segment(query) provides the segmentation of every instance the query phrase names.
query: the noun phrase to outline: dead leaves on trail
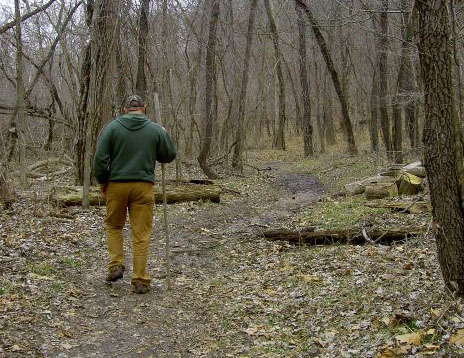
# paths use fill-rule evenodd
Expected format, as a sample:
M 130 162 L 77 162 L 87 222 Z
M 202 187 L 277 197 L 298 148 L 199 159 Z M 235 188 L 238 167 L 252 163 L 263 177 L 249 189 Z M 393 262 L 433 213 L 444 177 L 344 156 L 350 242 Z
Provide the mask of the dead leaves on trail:
M 226 197 L 220 207 L 213 204 L 177 205 L 170 208 L 174 249 L 178 249 L 172 263 L 176 271 L 174 291 L 168 294 L 161 290 L 150 293 L 141 304 L 126 288 L 109 289 L 93 281 L 104 278 L 104 260 L 105 246 L 101 224 L 102 211 L 68 211 L 64 222 L 31 214 L 4 217 L 0 229 L 0 356 L 14 357 L 63 355 L 70 357 L 87 354 L 87 341 L 105 342 L 105 329 L 112 324 L 122 329 L 116 339 L 126 350 L 128 339 L 132 344 L 150 334 L 158 336 L 143 343 L 152 348 L 159 341 L 170 343 L 163 355 L 146 353 L 138 347 L 124 356 L 173 357 L 172 351 L 194 358 L 230 357 L 237 358 L 296 358 L 305 357 L 334 358 L 459 357 L 455 353 L 463 349 L 463 322 L 457 319 L 464 306 L 445 297 L 433 239 L 421 237 L 391 246 L 355 246 L 299 247 L 261 240 L 258 235 L 242 240 L 238 233 L 248 233 L 247 229 L 272 224 L 272 200 L 263 203 L 264 194 L 244 181 L 239 188 L 243 197 Z M 161 259 L 153 248 L 153 265 L 160 275 L 153 275 L 155 283 L 161 285 L 164 281 Z M 381 221 L 395 226 L 399 218 L 385 215 Z M 216 245 L 204 251 L 200 243 L 208 240 Z M 162 238 L 156 237 L 154 247 L 162 247 Z M 365 224 L 367 218 L 363 211 L 357 216 Z M 268 216 L 259 216 L 266 209 Z
M 353 357 L 375 357 L 382 358 L 406 356 L 429 356 L 450 350 L 443 328 L 436 327 L 437 312 L 445 312 L 436 305 L 442 301 L 438 267 L 431 264 L 433 256 L 433 242 L 428 243 L 399 245 L 387 247 L 358 247 L 354 246 L 308 247 L 293 248 L 284 244 L 256 242 L 244 243 L 240 245 L 228 245 L 219 253 L 219 261 L 228 262 L 227 278 L 219 272 L 209 293 L 214 299 L 206 301 L 218 323 L 216 331 L 220 332 L 221 347 L 209 347 L 206 356 L 211 357 L 227 350 L 232 356 L 249 357 Z M 449 325 L 446 313 L 440 320 L 440 324 Z M 412 268 L 406 267 L 405 262 L 411 264 Z
M 456 332 L 451 335 L 449 343 L 451 344 L 449 345 L 455 346 L 460 348 L 464 348 L 464 329 L 458 329 Z

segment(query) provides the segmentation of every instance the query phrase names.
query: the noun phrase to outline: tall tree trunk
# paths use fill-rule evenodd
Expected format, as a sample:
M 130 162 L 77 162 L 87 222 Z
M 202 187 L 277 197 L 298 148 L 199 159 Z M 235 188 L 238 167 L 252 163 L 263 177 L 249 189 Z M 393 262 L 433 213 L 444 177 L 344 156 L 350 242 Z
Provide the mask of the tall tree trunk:
M 169 55 L 172 44 L 169 38 L 168 17 L 168 0 L 163 0 L 162 5 L 162 31 L 161 35 L 162 49 L 162 56 L 161 60 L 162 68 L 162 76 L 163 80 L 162 82 L 163 90 L 161 93 L 161 101 L 163 108 L 161 114 L 163 117 L 165 127 L 175 132 L 174 126 L 175 127 L 176 115 L 173 103 L 172 85 L 170 78 L 171 68 L 170 66 Z M 180 159 L 180 153 L 176 158 Z M 177 143 L 177 138 L 175 138 L 175 139 Z
M 116 98 L 115 99 L 117 115 L 121 114 L 123 109 L 126 93 L 126 76 L 125 71 L 126 67 L 124 63 L 123 51 L 122 47 L 121 34 L 121 20 L 118 20 L 117 26 L 116 33 L 117 44 L 115 49 L 116 67 L 115 69 L 117 78 Z
M 213 104 L 213 100 L 214 76 L 216 76 L 216 63 L 215 59 L 216 55 L 217 28 L 220 12 L 219 0 L 212 0 L 211 5 L 211 14 L 209 26 L 209 32 L 206 56 L 205 73 L 205 87 L 206 121 L 204 131 L 201 142 L 201 149 L 197 159 L 201 168 L 207 177 L 214 179 L 214 178 L 218 178 L 217 174 L 211 169 L 207 162 L 212 141 L 213 131 L 213 121 L 217 120 L 213 117 L 214 113 Z
M 77 120 L 78 124 L 77 133 L 77 139 L 75 149 L 76 184 L 80 185 L 84 185 L 84 178 L 85 148 L 87 128 L 88 124 L 87 120 L 87 112 L 89 97 L 90 78 L 91 68 L 91 42 L 89 41 L 85 46 L 83 53 L 83 58 L 80 70 L 80 80 L 79 107 L 77 111 Z M 90 30 L 92 23 L 92 19 L 95 5 L 94 0 L 88 0 L 85 11 L 86 23 Z
M 278 92 L 279 101 L 277 127 L 274 139 L 274 148 L 284 150 L 285 148 L 285 125 L 286 119 L 285 90 L 285 86 L 282 68 L 282 56 L 279 43 L 279 38 L 276 25 L 272 8 L 269 0 L 264 0 L 264 2 L 268 19 L 274 47 L 274 52 L 279 93 Z
M 350 98 L 352 93 L 351 88 L 351 71 L 350 48 L 352 48 L 351 24 L 349 22 L 344 26 L 339 26 L 340 35 L 340 39 L 342 39 L 343 47 L 341 55 L 341 82 L 342 90 L 345 96 L 346 103 L 347 103 L 348 110 L 352 115 L 352 106 Z M 352 19 L 354 2 L 353 0 L 348 0 L 346 5 L 349 11 L 348 17 Z M 346 131 L 344 121 L 343 120 L 341 124 L 342 129 Z M 345 16 L 341 11 L 337 16 Z M 354 123 L 356 126 L 356 116 L 354 116 Z
M 372 78 L 372 83 L 370 103 L 370 120 L 369 125 L 370 133 L 371 151 L 374 153 L 378 153 L 379 149 L 378 128 L 379 99 L 379 87 L 378 72 L 374 68 L 374 72 Z
M 146 102 L 148 98 L 146 75 L 145 71 L 146 65 L 147 44 L 148 30 L 149 32 L 148 23 L 148 16 L 149 10 L 150 0 L 142 0 L 141 5 L 139 19 L 138 42 L 138 62 L 137 67 L 136 90 L 137 94 L 141 96 Z
M 334 126 L 333 113 L 333 102 L 332 91 L 328 83 L 328 73 L 324 70 L 324 97 L 325 99 L 323 115 L 324 121 L 323 119 L 324 124 L 325 138 L 329 145 L 334 145 L 336 142 L 335 130 Z
M 416 129 L 410 123 L 414 120 L 411 117 L 415 115 L 414 104 L 415 102 L 413 94 L 414 88 L 414 75 L 412 61 L 413 50 L 411 44 L 412 36 L 411 32 L 412 28 L 410 21 L 410 15 L 408 11 L 409 4 L 409 0 L 402 0 L 401 7 L 403 11 L 401 32 L 402 38 L 402 46 L 395 99 L 393 105 L 393 141 L 394 159 L 395 163 L 402 163 L 403 159 L 403 140 L 402 111 L 404 108 L 406 125 L 408 132 L 412 132 Z M 414 149 L 414 140 L 412 140 L 411 145 Z
M 331 75 L 334 86 L 338 96 L 342 111 L 343 121 L 345 128 L 345 135 L 348 146 L 348 151 L 351 155 L 358 153 L 357 152 L 352 125 L 348 109 L 348 105 L 340 83 L 339 77 L 328 49 L 327 44 L 313 15 L 309 7 L 307 7 L 303 0 L 295 0 L 297 4 L 306 14 L 311 26 L 320 49 L 325 61 L 327 68 Z
M 458 103 L 459 103 L 459 115 L 462 122 L 464 118 L 464 92 L 462 87 L 463 85 L 462 81 L 460 59 L 460 55 L 457 48 L 457 40 L 458 34 L 456 30 L 457 23 L 455 3 L 454 0 L 450 0 L 449 5 L 449 11 L 451 15 L 452 42 L 453 51 L 453 55 L 456 77 L 457 83 L 456 83 Z
M 11 188 L 8 179 L 8 171 L 6 158 L 3 158 L 2 163 L 0 163 L 0 200 L 3 204 L 3 209 L 7 209 L 11 208 L 15 198 L 14 193 Z
M 421 71 L 424 85 L 425 111 L 425 121 L 423 137 L 425 148 L 424 154 L 432 206 L 433 228 L 437 244 L 438 257 L 446 286 L 460 296 L 464 296 L 464 210 L 463 202 L 464 187 L 462 130 L 455 106 L 451 60 L 452 54 L 452 45 L 450 41 L 451 30 L 446 0 L 423 0 L 416 3 L 419 15 L 419 48 Z
M 238 85 L 240 85 L 238 77 L 239 68 L 237 59 L 238 57 L 235 38 L 235 21 L 233 4 L 233 0 L 224 1 L 224 18 L 225 24 L 223 28 L 224 34 L 221 65 L 222 83 L 224 91 L 227 97 L 227 105 L 223 106 L 227 108 L 220 132 L 219 149 L 224 155 L 223 164 L 226 168 L 229 164 L 230 149 L 229 146 L 231 132 L 233 132 L 233 127 L 238 127 L 238 115 L 236 111 L 236 104 L 240 94 L 236 92 L 241 90 Z
M 325 136 L 324 113 L 324 90 L 322 90 L 323 86 L 321 81 L 325 81 L 325 75 L 321 70 L 320 72 L 317 57 L 313 55 L 316 53 L 314 46 L 312 49 L 313 56 L 314 78 L 314 82 L 317 94 L 316 95 L 317 110 L 316 121 L 318 131 L 320 146 L 320 153 L 325 153 Z
M 115 0 L 96 0 L 95 2 L 90 30 L 90 44 L 91 48 L 90 63 L 90 74 L 87 107 L 85 112 L 86 128 L 84 148 L 84 178 L 82 204 L 83 208 L 89 208 L 89 189 L 91 181 L 92 161 L 97 135 L 104 122 L 111 118 L 111 104 L 112 86 L 111 79 L 113 75 L 115 66 L 114 55 L 117 14 L 119 10 L 119 1 Z
M 186 140 L 185 149 L 186 147 L 186 157 L 190 159 L 192 157 L 195 123 L 195 111 L 197 95 L 196 91 L 197 83 L 197 77 L 199 64 L 199 60 L 192 64 L 188 52 L 188 43 L 186 43 L 185 52 L 186 61 L 188 73 L 188 81 L 189 91 L 188 102 L 189 124 L 189 128 Z M 200 45 L 198 51 L 200 51 L 201 47 Z
M 413 18 L 408 10 L 411 8 L 411 2 L 407 0 L 402 0 L 403 20 L 404 24 L 402 34 L 404 41 L 402 44 L 402 50 L 404 50 L 404 74 L 401 83 L 402 87 L 401 92 L 401 100 L 404 104 L 405 123 L 406 129 L 410 142 L 412 148 L 415 149 L 419 146 L 418 140 L 419 136 L 418 114 L 418 100 L 416 94 L 417 90 L 416 75 L 416 71 L 414 63 L 414 58 L 417 52 L 416 46 L 413 43 Z
M 397 95 L 393 104 L 393 128 L 392 133 L 393 137 L 392 154 L 392 158 L 395 163 L 401 164 L 403 161 L 403 147 L 402 138 L 403 134 L 402 129 L 402 106 Z
M 246 100 L 249 78 L 249 63 L 253 38 L 253 33 L 257 4 L 257 0 L 251 0 L 247 34 L 247 39 L 244 58 L 242 77 L 239 101 L 239 109 L 237 121 L 237 126 L 234 151 L 232 162 L 232 167 L 239 169 L 241 172 L 243 169 L 243 145 L 245 142 L 244 121 L 246 104 Z
M 388 0 L 382 0 L 382 7 L 380 17 L 380 30 L 381 36 L 379 40 L 378 68 L 379 72 L 380 120 L 384 144 L 389 158 L 391 158 L 392 150 L 390 127 L 390 120 L 388 112 L 388 69 L 387 65 L 388 37 Z
M 306 157 L 314 155 L 313 140 L 313 127 L 311 121 L 310 83 L 308 73 L 307 53 L 306 44 L 306 30 L 305 23 L 302 11 L 297 2 L 295 2 L 295 10 L 297 14 L 297 18 L 299 39 L 299 54 L 300 76 L 300 80 L 302 92 L 303 106 L 303 119 L 302 123 L 304 143 L 304 156 Z
M 202 62 L 204 48 L 202 39 L 204 34 L 207 20 L 206 17 L 206 7 L 208 2 L 206 0 L 201 11 L 201 22 L 199 34 L 196 33 L 192 24 L 187 20 L 187 25 L 191 28 L 192 32 L 196 37 L 197 42 L 202 45 L 197 46 L 196 50 L 192 59 L 190 57 L 188 49 L 188 41 L 186 41 L 184 51 L 188 73 L 189 92 L 188 101 L 189 125 L 188 124 L 189 129 L 187 135 L 185 147 L 186 147 L 186 156 L 191 159 L 193 155 L 193 149 L 194 135 L 195 131 L 199 131 L 196 119 L 196 110 L 198 95 L 198 91 L 197 91 L 199 75 Z M 200 4 L 199 2 L 197 9 L 200 9 Z
M 26 167 L 25 158 L 26 154 L 25 131 L 25 91 L 23 79 L 23 66 L 21 20 L 19 0 L 14 0 L 15 10 L 16 32 L 16 103 L 17 113 L 18 135 L 20 146 L 19 160 L 20 174 L 20 180 L 22 185 L 26 185 Z
M 45 150 L 47 151 L 51 151 L 53 144 L 54 139 L 55 123 L 54 119 L 50 118 L 56 114 L 55 104 L 53 101 L 51 109 L 50 110 L 48 122 L 48 132 L 47 141 L 45 145 Z

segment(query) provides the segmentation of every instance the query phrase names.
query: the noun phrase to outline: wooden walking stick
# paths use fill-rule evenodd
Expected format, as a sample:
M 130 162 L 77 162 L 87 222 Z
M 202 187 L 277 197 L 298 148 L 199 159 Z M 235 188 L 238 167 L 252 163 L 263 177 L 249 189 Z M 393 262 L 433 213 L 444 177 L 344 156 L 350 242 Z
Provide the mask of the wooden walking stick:
M 169 233 L 168 225 L 167 214 L 167 202 L 166 189 L 165 168 L 165 164 L 161 162 L 162 180 L 162 184 L 163 206 L 164 221 L 165 241 L 165 245 L 166 267 L 166 277 L 167 289 L 170 290 L 171 288 L 171 280 L 170 257 Z
M 166 279 L 167 289 L 170 290 L 171 288 L 171 280 L 170 257 L 169 232 L 168 226 L 167 213 L 167 201 L 166 190 L 165 167 L 165 163 L 161 163 L 162 178 L 161 185 L 162 183 L 163 206 L 164 221 L 165 243 L 166 268 Z M 154 92 L 154 105 L 155 123 L 156 119 L 161 120 L 161 115 L 159 101 L 158 93 Z

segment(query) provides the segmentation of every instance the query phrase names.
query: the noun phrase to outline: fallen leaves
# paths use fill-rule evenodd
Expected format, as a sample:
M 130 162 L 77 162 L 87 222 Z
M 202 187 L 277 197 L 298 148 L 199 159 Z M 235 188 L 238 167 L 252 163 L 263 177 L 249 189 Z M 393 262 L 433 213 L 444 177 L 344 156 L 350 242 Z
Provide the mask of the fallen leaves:
M 414 332 L 412 333 L 394 336 L 399 345 L 415 346 L 419 346 L 421 343 L 422 336 L 420 332 Z
M 312 283 L 321 282 L 324 280 L 320 277 L 315 275 L 304 274 L 299 275 L 299 277 L 304 281 L 302 282 L 308 283 Z
M 452 334 L 450 338 L 449 343 L 452 346 L 456 346 L 462 348 L 464 348 L 464 329 L 458 329 L 457 331 Z
M 61 223 L 41 219 L 27 220 L 27 228 L 20 230 L 21 222 L 8 222 L 0 232 L 0 257 L 13 258 L 6 270 L 0 274 L 5 293 L 0 295 L 0 341 L 8 341 L 3 349 L 22 355 L 46 342 L 49 357 L 59 352 L 69 355 L 85 352 L 87 343 L 108 343 L 106 327 L 117 327 L 114 345 L 127 343 L 127 339 L 148 340 L 143 344 L 161 342 L 171 350 L 155 356 L 171 357 L 187 347 L 192 357 L 294 358 L 299 357 L 367 357 L 390 358 L 415 352 L 425 356 L 444 352 L 451 346 L 459 349 L 461 343 L 459 321 L 450 319 L 455 313 L 452 308 L 449 312 L 434 254 L 435 247 L 432 238 L 420 238 L 392 246 L 357 246 L 297 247 L 261 241 L 258 231 L 243 240 L 252 230 L 273 224 L 275 202 L 262 195 L 265 190 L 254 184 L 245 188 L 254 178 L 245 178 L 239 190 L 247 196 L 228 198 L 221 206 L 196 204 L 170 206 L 173 239 L 179 242 L 179 247 L 196 248 L 200 241 L 228 234 L 234 238 L 198 255 L 178 254 L 172 264 L 182 271 L 176 277 L 176 289 L 169 293 L 160 290 L 142 298 L 131 294 L 128 282 L 119 284 L 114 292 L 102 289 L 105 268 L 102 256 L 105 252 L 101 221 L 102 211 L 72 212 L 73 222 Z M 385 222 L 393 226 L 399 224 L 395 216 L 389 215 L 384 217 L 362 216 L 364 226 Z M 157 271 L 165 259 L 153 250 L 149 265 Z M 40 259 L 48 262 L 54 272 L 45 265 L 38 270 L 30 270 Z M 153 279 L 156 284 L 163 283 L 162 276 Z M 8 238 L 8 246 L 2 242 L 2 236 Z M 31 317 L 32 321 L 20 321 L 24 317 Z M 92 349 L 96 352 L 100 347 L 96 345 Z M 73 259 L 82 253 L 78 261 Z M 283 217 L 275 215 L 280 222 Z
M 74 346 L 70 344 L 66 343 L 62 343 L 61 346 L 63 349 L 68 350 L 72 349 Z

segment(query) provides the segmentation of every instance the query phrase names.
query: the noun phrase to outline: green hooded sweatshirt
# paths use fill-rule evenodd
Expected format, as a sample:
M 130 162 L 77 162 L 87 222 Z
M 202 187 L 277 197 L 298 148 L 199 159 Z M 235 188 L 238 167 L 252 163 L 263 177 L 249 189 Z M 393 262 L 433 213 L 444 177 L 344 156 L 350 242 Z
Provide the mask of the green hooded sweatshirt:
M 155 162 L 166 163 L 173 161 L 176 156 L 176 150 L 173 142 L 170 137 L 161 126 L 149 120 L 145 115 L 141 114 L 129 113 L 116 118 L 105 127 L 100 135 L 97 145 L 94 161 L 94 173 L 97 179 L 98 183 L 103 184 L 109 181 L 145 181 L 154 182 L 155 178 L 154 176 Z

